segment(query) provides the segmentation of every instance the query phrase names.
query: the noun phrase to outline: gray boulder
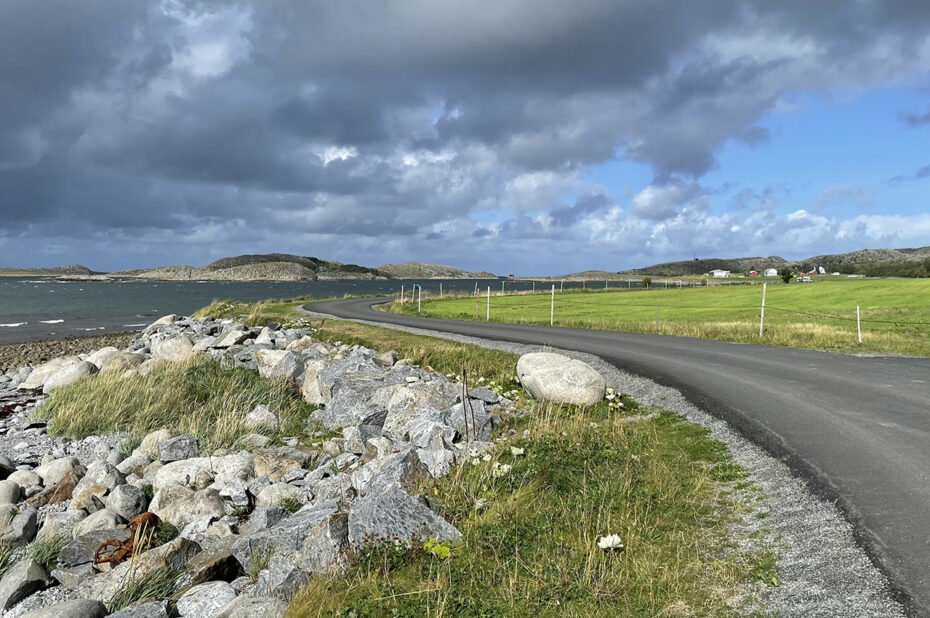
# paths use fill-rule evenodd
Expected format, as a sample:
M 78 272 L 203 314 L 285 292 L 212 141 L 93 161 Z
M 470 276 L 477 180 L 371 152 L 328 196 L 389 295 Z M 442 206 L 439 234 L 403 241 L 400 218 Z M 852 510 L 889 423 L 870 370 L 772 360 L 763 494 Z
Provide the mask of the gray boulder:
M 269 562 L 268 566 L 260 572 L 257 581 L 258 589 L 273 591 L 277 595 L 286 600 L 294 596 L 309 580 L 309 574 L 298 567 L 292 560 L 279 556 L 273 556 Z
M 180 616 L 187 618 L 216 618 L 237 596 L 235 591 L 228 582 L 214 581 L 200 584 L 192 587 L 179 598 L 176 605 L 176 609 Z
M 130 606 L 109 615 L 108 618 L 168 618 L 168 602 L 164 599 L 159 601 L 150 601 Z
M 102 501 L 103 497 L 118 485 L 125 483 L 125 476 L 113 465 L 105 461 L 97 460 L 88 466 L 86 473 L 79 481 L 72 494 L 72 501 L 69 506 L 69 510 L 98 510 L 93 506 L 95 497 Z
M 101 371 L 105 369 L 110 360 L 120 355 L 121 351 L 115 347 L 109 346 L 98 350 L 88 356 L 85 360 L 97 366 Z
M 264 488 L 259 492 L 255 499 L 255 506 L 264 506 L 279 505 L 286 499 L 299 500 L 300 494 L 297 488 L 287 483 L 279 482 Z
M 97 366 L 92 363 L 85 361 L 81 361 L 74 364 L 64 367 L 47 378 L 43 385 L 43 393 L 49 393 L 58 388 L 69 385 L 79 380 L 96 374 L 99 370 Z
M 193 354 L 193 344 L 190 338 L 186 334 L 175 337 L 154 342 L 152 345 L 152 358 L 155 360 L 162 360 L 170 362 L 183 362 L 189 359 Z
M 82 510 L 76 511 L 52 512 L 46 513 L 42 528 L 38 532 L 37 539 L 58 536 L 62 536 L 73 539 L 75 526 L 81 521 L 87 517 L 87 513 Z
M 199 454 L 199 445 L 197 439 L 189 435 L 182 435 L 170 438 L 160 443 L 158 447 L 158 460 L 167 464 L 173 462 L 197 457 Z
M 127 520 L 119 515 L 107 509 L 103 509 L 93 513 L 75 525 L 73 532 L 76 536 L 80 536 L 96 530 L 106 530 L 113 529 L 120 525 L 125 524 Z
M 235 542 L 232 549 L 233 554 L 243 567 L 247 570 L 252 555 L 257 552 L 261 555 L 269 556 L 278 555 L 291 555 L 302 547 L 305 540 L 314 528 L 327 521 L 332 516 L 340 512 L 339 500 L 330 500 L 306 506 L 296 513 L 269 528 L 253 532 Z
M 74 472 L 78 477 L 82 477 L 86 471 L 84 467 L 76 457 L 62 457 L 41 465 L 34 470 L 42 480 L 44 485 L 48 487 L 56 484 L 69 474 Z
M 199 519 L 212 517 L 219 518 L 225 516 L 225 508 L 223 500 L 216 489 L 204 489 L 197 491 L 178 485 L 170 485 L 157 490 L 149 506 L 149 510 L 157 515 L 163 520 L 168 522 L 180 529 Z
M 20 615 L 19 618 L 101 618 L 107 615 L 107 609 L 105 605 L 98 601 L 83 599 L 76 599 L 33 610 Z
M 63 547 L 60 552 L 58 560 L 63 567 L 72 567 L 93 562 L 95 552 L 100 544 L 109 539 L 117 539 L 124 542 L 129 539 L 130 533 L 127 528 L 117 529 L 110 529 L 98 529 L 82 534 Z
M 408 448 L 382 459 L 371 461 L 360 467 L 352 473 L 352 484 L 360 495 L 378 494 L 392 488 L 407 486 L 414 480 L 418 474 L 425 474 L 426 472 L 419 458 L 413 449 Z
M 43 567 L 29 557 L 16 563 L 5 573 L 0 581 L 0 608 L 6 611 L 30 595 L 51 585 L 53 581 Z
M 0 505 L 15 504 L 20 501 L 22 494 L 22 488 L 19 484 L 12 480 L 2 480 L 0 483 Z
M 31 487 L 42 485 L 42 479 L 34 472 L 30 470 L 17 470 L 9 475 L 6 480 L 15 482 L 23 488 L 24 490 Z
M 606 381 L 602 375 L 584 362 L 553 353 L 532 353 L 521 356 L 517 363 L 517 375 L 523 387 L 530 396 L 538 400 L 577 405 L 594 405 L 605 397 Z
M 392 488 L 380 494 L 361 498 L 352 504 L 348 525 L 348 541 L 354 546 L 358 547 L 391 539 L 406 540 L 435 538 L 440 541 L 461 541 L 462 534 L 452 525 L 437 515 L 419 500 L 412 497 L 400 488 Z
M 261 403 L 247 415 L 244 420 L 245 426 L 251 429 L 262 428 L 268 429 L 273 431 L 278 429 L 278 415 L 267 406 Z
M 28 543 L 35 539 L 37 532 L 37 510 L 32 507 L 17 508 L 11 505 L 2 505 L 0 509 L 0 543 L 19 544 Z
M 304 373 L 304 362 L 302 358 L 299 354 L 293 352 L 280 350 L 260 350 L 254 353 L 254 358 L 260 375 L 265 378 L 283 378 L 287 379 L 296 378 Z
M 104 501 L 107 509 L 127 520 L 129 520 L 145 511 L 148 501 L 142 490 L 131 485 L 119 485 L 111 491 Z
M 141 441 L 139 446 L 133 454 L 140 453 L 145 455 L 152 460 L 157 459 L 159 454 L 159 445 L 163 442 L 171 438 L 174 434 L 168 429 L 160 429 L 148 433 Z
M 239 596 L 221 612 L 217 618 L 280 618 L 284 615 L 287 605 L 283 600 L 272 597 L 263 597 Z

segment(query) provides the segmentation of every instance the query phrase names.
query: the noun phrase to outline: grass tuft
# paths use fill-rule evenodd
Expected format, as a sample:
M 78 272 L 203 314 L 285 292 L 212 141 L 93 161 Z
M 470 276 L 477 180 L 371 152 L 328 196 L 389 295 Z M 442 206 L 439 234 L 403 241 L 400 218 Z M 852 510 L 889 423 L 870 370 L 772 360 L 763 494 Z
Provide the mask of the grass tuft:
M 233 446 L 237 440 L 253 432 L 244 422 L 245 416 L 259 404 L 265 404 L 278 412 L 280 421 L 278 431 L 269 434 L 273 439 L 306 433 L 309 416 L 315 408 L 303 400 L 286 379 L 271 380 L 260 377 L 257 372 L 242 368 L 226 368 L 211 359 L 198 355 L 188 362 L 180 364 L 164 364 L 145 376 L 124 377 L 118 374 L 103 374 L 57 390 L 35 414 L 49 420 L 48 432 L 77 439 L 93 434 L 126 432 L 135 442 L 150 431 L 163 428 L 195 436 L 208 452 Z
M 71 540 L 68 536 L 59 534 L 57 535 L 49 535 L 32 543 L 27 551 L 27 556 L 43 566 L 48 572 L 58 567 L 58 557 L 61 551 Z
M 112 598 L 107 606 L 108 612 L 113 613 L 143 599 L 164 599 L 169 598 L 176 593 L 180 579 L 185 573 L 184 569 L 170 569 L 163 566 L 140 577 L 132 577 L 122 585 Z

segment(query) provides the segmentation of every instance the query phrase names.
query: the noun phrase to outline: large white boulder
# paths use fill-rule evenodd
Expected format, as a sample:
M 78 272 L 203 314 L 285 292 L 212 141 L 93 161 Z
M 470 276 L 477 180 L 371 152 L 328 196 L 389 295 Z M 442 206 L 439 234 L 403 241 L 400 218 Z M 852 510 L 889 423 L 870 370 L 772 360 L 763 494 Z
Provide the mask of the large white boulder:
M 152 358 L 156 360 L 165 360 L 171 362 L 182 362 L 188 360 L 193 354 L 193 344 L 190 338 L 186 335 L 181 335 L 176 337 L 155 342 L 152 346 Z
M 531 353 L 521 356 L 517 363 L 517 375 L 523 387 L 530 396 L 538 400 L 577 405 L 594 405 L 605 397 L 606 382 L 603 376 L 586 363 L 556 353 Z
M 66 366 L 61 369 L 50 376 L 44 381 L 43 388 L 43 393 L 48 393 L 58 388 L 69 385 L 77 381 L 97 373 L 99 369 L 95 364 L 85 361 L 81 361 L 74 364 Z

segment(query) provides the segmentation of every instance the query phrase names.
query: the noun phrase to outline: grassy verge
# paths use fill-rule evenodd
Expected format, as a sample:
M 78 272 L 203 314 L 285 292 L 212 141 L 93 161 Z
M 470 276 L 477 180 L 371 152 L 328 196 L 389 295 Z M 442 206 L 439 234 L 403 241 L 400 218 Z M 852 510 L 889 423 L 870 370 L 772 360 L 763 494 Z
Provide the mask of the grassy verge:
M 431 542 L 391 543 L 363 549 L 346 575 L 317 577 L 291 601 L 286 616 L 631 616 L 750 615 L 753 595 L 776 583 L 773 552 L 763 544 L 747 550 L 727 525 L 756 499 L 743 480 L 746 472 L 732 461 L 724 445 L 708 437 L 707 431 L 666 410 L 634 423 L 628 413 L 639 414 L 634 402 L 624 398 L 624 414 L 604 404 L 584 410 L 538 405 L 524 416 L 507 420 L 495 452 L 458 465 L 447 478 L 427 482 L 413 489 L 428 496 L 439 512 L 462 531 L 465 542 L 456 546 Z M 623 549 L 600 549 L 598 539 L 611 533 L 621 537 Z
M 306 314 L 298 311 L 298 307 L 308 302 L 308 298 L 296 298 L 248 303 L 220 300 L 195 312 L 194 317 L 212 316 L 218 318 L 230 318 L 243 320 L 252 325 L 260 325 L 273 321 L 311 329 L 315 337 L 325 340 L 336 341 L 351 345 L 357 344 L 381 351 L 393 349 L 403 358 L 407 358 L 416 364 L 430 367 L 445 374 L 460 375 L 464 367 L 470 376 L 482 376 L 499 384 L 514 384 L 516 357 L 507 353 L 439 338 L 431 337 L 344 320 L 326 320 L 312 319 Z
M 762 286 L 734 286 L 679 289 L 556 291 L 554 312 L 556 325 L 684 336 L 848 352 L 893 353 L 930 356 L 930 283 L 929 279 L 833 280 L 826 278 L 822 283 L 770 285 L 767 290 L 764 334 L 758 336 Z M 491 321 L 548 325 L 550 320 L 550 294 L 491 295 Z M 466 320 L 476 320 L 475 298 L 424 299 L 420 313 L 415 303 L 392 303 L 386 310 L 400 313 Z M 479 298 L 477 320 L 486 318 L 486 298 Z M 857 305 L 860 311 L 863 343 L 858 343 L 856 314 Z
M 192 361 L 178 365 L 164 364 L 145 376 L 124 377 L 116 373 L 101 374 L 56 390 L 45 404 L 36 410 L 35 415 L 49 420 L 48 432 L 75 438 L 104 433 L 126 432 L 132 442 L 137 442 L 148 432 L 163 428 L 195 436 L 207 452 L 235 446 L 238 440 L 248 434 L 259 432 L 274 438 L 307 435 L 309 417 L 314 407 L 306 403 L 289 381 L 262 379 L 257 372 L 240 368 L 225 368 L 204 356 L 196 356 Z M 244 425 L 244 417 L 259 404 L 267 405 L 279 413 L 279 429 L 275 433 L 265 429 L 251 429 Z

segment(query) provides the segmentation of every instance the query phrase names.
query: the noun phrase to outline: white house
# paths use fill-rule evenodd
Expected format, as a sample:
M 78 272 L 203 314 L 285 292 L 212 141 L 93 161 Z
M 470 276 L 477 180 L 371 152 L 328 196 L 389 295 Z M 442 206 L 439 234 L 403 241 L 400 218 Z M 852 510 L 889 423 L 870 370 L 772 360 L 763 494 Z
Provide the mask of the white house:
M 725 278 L 730 276 L 730 271 L 726 270 L 717 269 L 710 271 L 709 275 L 715 278 Z
M 777 276 L 778 272 L 775 268 L 769 268 L 764 271 L 764 276 L 768 277 L 772 277 Z

